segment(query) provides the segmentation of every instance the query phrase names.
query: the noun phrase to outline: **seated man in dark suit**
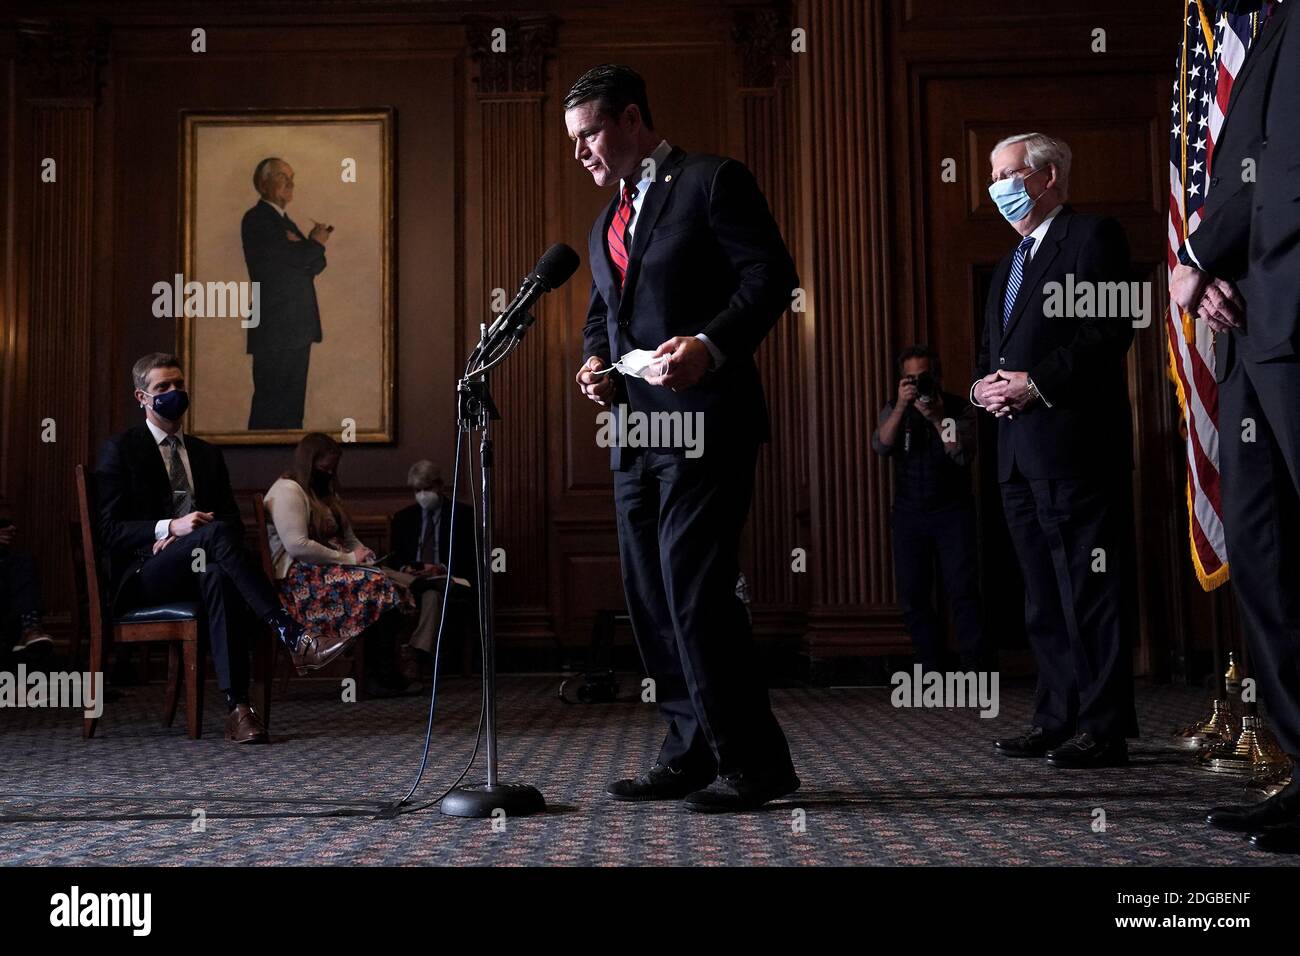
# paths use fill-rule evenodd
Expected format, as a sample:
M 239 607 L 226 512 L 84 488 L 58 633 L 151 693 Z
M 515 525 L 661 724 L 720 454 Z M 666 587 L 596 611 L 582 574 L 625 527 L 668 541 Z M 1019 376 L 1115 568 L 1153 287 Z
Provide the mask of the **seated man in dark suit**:
M 393 514 L 390 566 L 427 578 L 435 578 L 447 574 L 468 580 L 473 585 L 477 580 L 473 510 L 461 502 L 453 502 L 446 494 L 441 474 L 430 460 L 420 460 L 409 469 L 407 482 L 417 501 Z M 411 654 L 432 655 L 442 606 L 442 588 L 421 586 L 417 581 L 413 586 L 420 604 L 418 622 L 408 645 Z M 448 604 L 449 626 L 455 625 L 455 638 L 464 639 L 465 617 L 452 611 L 467 607 L 466 601 L 473 593 L 454 588 Z M 403 676 L 418 681 L 418 659 L 410 656 L 403 664 Z M 452 552 L 452 516 L 456 522 L 454 548 Z
M 1126 764 L 1128 736 L 1137 735 L 1130 658 L 1135 619 L 1131 484 L 1133 461 L 1126 365 L 1140 296 L 1132 295 L 1128 243 L 1116 220 L 1075 212 L 1064 202 L 1068 192 L 1072 153 L 1065 143 L 1034 132 L 1004 139 L 991 151 L 992 198 L 1021 241 L 1000 262 L 991 284 L 971 401 L 997 417 L 998 469 L 1004 512 L 1025 584 L 1026 629 L 1039 671 L 1033 725 L 1028 734 L 996 741 L 997 752 L 1010 757 L 1042 758 L 1055 767 L 1088 768 Z
M 106 441 L 96 468 L 99 503 L 99 542 L 109 581 L 109 614 L 119 614 L 136 607 L 197 600 L 203 607 L 202 617 L 219 684 L 230 710 L 226 737 L 238 743 L 263 743 L 268 739 L 259 718 L 248 704 L 247 638 L 238 619 L 246 608 L 277 631 L 300 672 L 324 666 L 344 647 L 322 647 L 285 612 L 274 589 L 244 550 L 242 521 L 221 450 L 182 431 L 180 423 L 189 403 L 178 359 L 167 353 L 150 353 L 133 365 L 134 399 L 145 412 L 145 421 Z M 202 550 L 202 563 L 193 551 Z

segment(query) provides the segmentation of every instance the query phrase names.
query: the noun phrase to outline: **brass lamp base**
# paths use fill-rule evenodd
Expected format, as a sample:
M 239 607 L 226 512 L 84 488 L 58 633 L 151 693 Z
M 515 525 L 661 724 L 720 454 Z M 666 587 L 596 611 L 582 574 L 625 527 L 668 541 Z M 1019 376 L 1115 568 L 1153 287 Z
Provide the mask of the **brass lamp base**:
M 1242 719 L 1242 727 L 1235 739 L 1216 744 L 1200 756 L 1200 763 L 1203 768 L 1212 772 L 1249 777 L 1268 777 L 1289 767 L 1289 760 L 1258 715 L 1246 714 Z
M 1197 750 L 1234 739 L 1236 735 L 1236 726 L 1227 699 L 1217 699 L 1213 701 L 1211 713 L 1202 719 L 1174 733 L 1174 742 L 1176 746 L 1190 750 Z

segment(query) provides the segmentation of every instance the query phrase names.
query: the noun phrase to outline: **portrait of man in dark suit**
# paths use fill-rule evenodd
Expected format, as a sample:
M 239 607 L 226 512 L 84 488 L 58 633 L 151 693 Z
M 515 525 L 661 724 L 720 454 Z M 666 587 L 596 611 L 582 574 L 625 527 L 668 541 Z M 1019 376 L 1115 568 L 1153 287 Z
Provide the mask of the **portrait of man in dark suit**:
M 305 234 L 288 214 L 287 207 L 294 197 L 294 170 L 285 160 L 270 156 L 257 164 L 252 180 L 261 199 L 244 214 L 241 225 L 242 246 L 250 280 L 259 284 L 259 321 L 247 329 L 247 353 L 252 356 L 254 390 L 248 423 L 248 429 L 302 429 L 311 346 L 323 340 L 314 280 L 327 266 L 325 250 L 334 226 L 316 223 Z
M 684 799 L 690 809 L 707 812 L 747 810 L 799 788 L 784 732 L 773 714 L 746 610 L 736 593 L 741 535 L 748 516 L 759 446 L 769 438 L 769 416 L 753 353 L 789 305 L 798 280 L 793 262 L 754 176 L 735 159 L 687 152 L 656 134 L 643 79 L 627 66 L 606 65 L 584 73 L 565 97 L 566 125 L 575 156 L 599 187 L 615 186 L 615 193 L 591 229 L 587 249 L 593 280 L 584 332 L 584 361 L 575 379 L 585 395 L 621 417 L 639 415 L 694 416 L 702 425 L 702 455 L 674 447 L 612 445 L 614 494 L 624 589 L 636 639 L 668 730 L 658 760 L 646 773 L 609 784 L 608 793 L 619 800 Z M 601 372 L 636 348 L 655 352 L 655 361 L 643 377 Z

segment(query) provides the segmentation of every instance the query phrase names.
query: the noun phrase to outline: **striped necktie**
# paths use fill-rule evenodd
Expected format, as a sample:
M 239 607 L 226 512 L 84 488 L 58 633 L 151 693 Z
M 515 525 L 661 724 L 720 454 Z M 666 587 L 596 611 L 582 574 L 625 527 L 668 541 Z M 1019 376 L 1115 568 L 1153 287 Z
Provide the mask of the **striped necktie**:
M 422 509 L 422 518 L 420 538 L 418 549 L 418 562 L 422 564 L 438 563 L 438 522 L 440 518 L 440 510 Z
M 181 443 L 178 436 L 170 435 L 164 440 L 170 449 L 169 481 L 172 490 L 173 512 L 172 518 L 182 517 L 194 510 L 193 493 L 180 452 Z
M 628 250 L 625 240 L 634 212 L 633 202 L 637 193 L 637 186 L 625 185 L 622 192 L 622 198 L 607 232 L 607 241 L 610 257 L 619 275 L 619 286 L 621 290 L 625 280 L 629 261 Z
M 1035 241 L 1031 235 L 1021 240 L 1014 255 L 1005 295 L 1002 314 L 1002 330 L 1005 331 L 1009 323 L 1024 276 L 1025 265 L 1030 251 Z

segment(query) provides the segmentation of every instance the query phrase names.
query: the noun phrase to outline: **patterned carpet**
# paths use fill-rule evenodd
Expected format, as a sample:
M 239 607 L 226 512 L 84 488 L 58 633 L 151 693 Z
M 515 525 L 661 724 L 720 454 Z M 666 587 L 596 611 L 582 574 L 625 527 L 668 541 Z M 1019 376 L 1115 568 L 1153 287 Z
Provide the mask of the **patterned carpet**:
M 1210 804 L 1250 798 L 1240 783 L 1198 770 L 1187 755 L 1168 747 L 1166 733 L 1200 713 L 1204 696 L 1195 689 L 1139 686 L 1139 715 L 1147 737 L 1134 743 L 1131 768 L 1093 772 L 1058 771 L 1039 761 L 1010 761 L 991 754 L 990 739 L 1023 729 L 1028 711 L 1029 687 L 1004 685 L 999 718 L 982 720 L 975 711 L 894 709 L 887 689 L 785 689 L 772 692 L 776 709 L 790 739 L 803 790 L 761 812 L 727 817 L 695 815 L 677 804 L 620 804 L 603 797 L 604 782 L 652 763 L 662 731 L 654 710 L 638 702 L 569 706 L 557 699 L 555 677 L 529 676 L 501 679 L 499 715 L 503 780 L 533 783 L 546 795 L 548 814 L 508 820 L 502 833 L 490 821 L 445 818 L 433 808 L 393 820 L 374 820 L 373 814 L 407 790 L 417 767 L 427 711 L 427 697 L 342 704 L 326 683 L 295 682 L 275 706 L 270 747 L 237 747 L 221 740 L 222 707 L 210 692 L 204 738 L 194 741 L 157 723 L 160 687 L 129 688 L 107 708 L 96 740 L 82 742 L 77 718 L 68 711 L 0 710 L 1 825 L 0 862 L 7 864 L 347 864 L 565 865 L 1288 864 L 1295 861 L 1250 851 L 1241 838 L 1207 829 L 1200 817 Z M 469 756 L 478 719 L 477 679 L 448 679 L 441 694 L 428 772 L 419 795 L 429 800 L 453 781 Z M 1093 832 L 1094 809 L 1106 811 L 1106 831 Z M 467 780 L 482 779 L 482 760 Z M 197 833 L 195 809 L 206 814 Z

